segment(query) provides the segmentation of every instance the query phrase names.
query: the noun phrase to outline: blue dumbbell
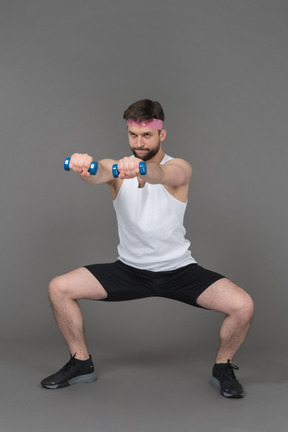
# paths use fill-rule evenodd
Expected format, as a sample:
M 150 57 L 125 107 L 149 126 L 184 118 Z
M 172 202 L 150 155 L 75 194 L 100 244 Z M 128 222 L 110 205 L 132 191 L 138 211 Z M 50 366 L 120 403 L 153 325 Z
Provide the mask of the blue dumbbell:
M 144 161 L 139 163 L 139 170 L 141 175 L 146 175 L 147 173 L 147 166 L 145 162 Z M 118 166 L 119 165 L 115 164 L 112 167 L 112 173 L 114 178 L 118 178 L 119 175 Z
M 95 161 L 93 161 L 90 166 L 89 170 L 88 170 L 91 175 L 96 175 L 97 173 L 98 167 L 98 163 Z M 70 170 L 69 166 L 71 157 L 69 157 L 65 159 L 64 164 L 64 168 L 66 171 L 70 171 Z

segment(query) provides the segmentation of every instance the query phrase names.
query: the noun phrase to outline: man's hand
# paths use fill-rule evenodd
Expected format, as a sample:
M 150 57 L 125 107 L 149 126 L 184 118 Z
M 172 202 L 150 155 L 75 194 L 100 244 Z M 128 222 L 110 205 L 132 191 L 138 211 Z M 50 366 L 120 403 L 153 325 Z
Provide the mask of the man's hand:
M 119 174 L 118 178 L 121 179 L 130 179 L 136 177 L 141 176 L 139 168 L 139 164 L 143 161 L 141 159 L 134 157 L 123 157 L 125 158 L 119 160 L 118 163 L 118 168 Z
M 89 170 L 91 163 L 93 160 L 93 158 L 87 154 L 78 154 L 76 153 L 71 156 L 69 167 L 70 169 L 71 170 L 78 173 L 81 177 L 87 177 L 87 178 L 91 176 Z

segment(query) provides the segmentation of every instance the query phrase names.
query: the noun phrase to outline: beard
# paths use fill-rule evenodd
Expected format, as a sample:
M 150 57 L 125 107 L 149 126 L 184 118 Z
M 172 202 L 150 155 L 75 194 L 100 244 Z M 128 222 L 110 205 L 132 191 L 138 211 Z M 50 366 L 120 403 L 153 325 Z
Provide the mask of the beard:
M 147 161 L 151 160 L 155 155 L 159 152 L 161 143 L 159 139 L 158 146 L 151 150 L 146 152 L 144 155 L 140 156 L 137 154 L 137 150 L 134 150 L 132 147 L 131 150 L 134 156 L 146 162 Z M 143 150 L 145 150 L 144 148 Z

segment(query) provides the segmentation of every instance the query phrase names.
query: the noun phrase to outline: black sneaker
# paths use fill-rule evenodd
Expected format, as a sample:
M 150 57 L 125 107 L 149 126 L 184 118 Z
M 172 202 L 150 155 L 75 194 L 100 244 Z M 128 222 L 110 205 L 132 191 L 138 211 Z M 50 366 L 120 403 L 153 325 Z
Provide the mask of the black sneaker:
M 220 394 L 227 398 L 243 398 L 243 390 L 242 386 L 236 378 L 234 371 L 239 369 L 239 367 L 235 365 L 231 364 L 230 360 L 228 360 L 227 363 L 214 364 L 212 375 L 210 382 L 211 385 L 219 389 L 220 389 Z
M 41 381 L 41 385 L 46 388 L 51 389 L 55 389 L 69 386 L 70 385 L 80 383 L 87 383 L 92 382 L 96 380 L 96 374 L 94 370 L 94 366 L 90 355 L 88 360 L 82 361 L 77 359 L 72 354 L 70 360 L 66 363 L 64 367 L 54 374 L 46 378 Z

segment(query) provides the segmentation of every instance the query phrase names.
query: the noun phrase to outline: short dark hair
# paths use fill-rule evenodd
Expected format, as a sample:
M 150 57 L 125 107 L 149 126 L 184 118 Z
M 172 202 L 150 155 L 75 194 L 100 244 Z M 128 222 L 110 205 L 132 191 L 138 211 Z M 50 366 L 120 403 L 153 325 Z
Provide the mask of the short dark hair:
M 142 99 L 132 104 L 124 111 L 123 116 L 124 120 L 132 119 L 139 122 L 152 120 L 153 118 L 158 119 L 164 121 L 165 117 L 163 109 L 160 103 L 156 101 L 154 101 L 147 99 Z

